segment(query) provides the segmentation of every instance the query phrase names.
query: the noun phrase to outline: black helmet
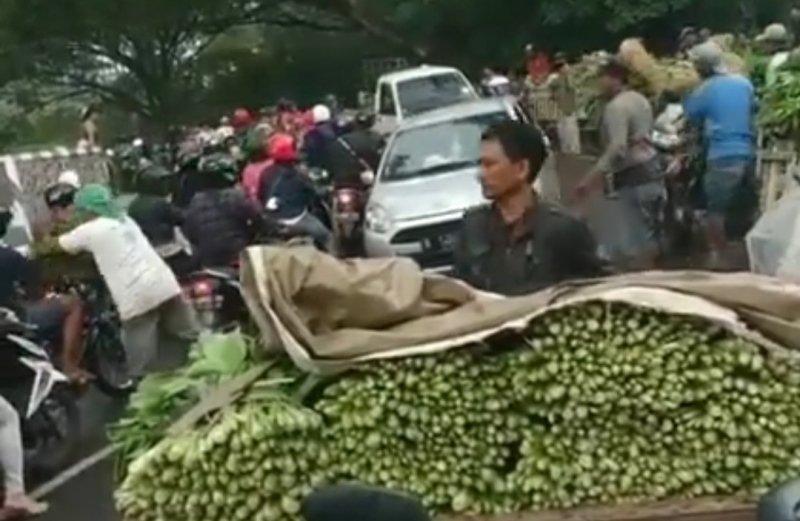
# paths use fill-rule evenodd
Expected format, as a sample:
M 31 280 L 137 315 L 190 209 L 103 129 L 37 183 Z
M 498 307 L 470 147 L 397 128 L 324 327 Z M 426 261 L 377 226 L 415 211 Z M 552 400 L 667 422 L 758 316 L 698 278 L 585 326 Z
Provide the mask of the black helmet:
M 355 483 L 349 483 L 323 487 L 313 492 L 303 499 L 301 506 L 301 516 L 307 521 L 337 521 L 343 519 L 372 519 L 378 521 L 430 521 L 431 517 L 420 502 L 415 498 L 390 490 L 367 486 Z
M 800 477 L 781 484 L 772 489 L 759 500 L 757 508 L 757 521 L 796 521 L 800 520 Z
M 134 175 L 134 189 L 139 193 L 151 195 L 166 196 L 171 192 L 175 177 L 174 173 L 164 166 L 146 158 L 141 158 L 137 169 Z
M 210 188 L 217 188 L 233 186 L 238 181 L 238 165 L 236 160 L 229 154 L 217 152 L 203 157 L 198 161 L 198 175 L 205 178 L 207 181 L 206 185 Z
M 78 190 L 75 186 L 65 183 L 57 183 L 45 189 L 44 194 L 45 202 L 49 209 L 58 208 L 66 208 L 73 205 L 75 196 Z
M 357 114 L 355 118 L 355 122 L 358 127 L 365 128 L 371 128 L 375 123 L 375 114 L 372 112 L 362 111 Z

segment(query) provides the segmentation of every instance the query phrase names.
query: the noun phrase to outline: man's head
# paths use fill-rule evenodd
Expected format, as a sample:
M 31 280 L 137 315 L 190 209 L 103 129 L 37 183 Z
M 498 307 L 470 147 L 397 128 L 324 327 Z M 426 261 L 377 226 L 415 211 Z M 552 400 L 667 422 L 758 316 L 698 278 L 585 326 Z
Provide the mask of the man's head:
M 533 57 L 536 53 L 533 44 L 527 44 L 524 49 L 525 55 L 528 59 L 529 58 Z
M 313 120 L 316 125 L 329 122 L 331 120 L 332 116 L 330 108 L 327 105 L 319 104 L 314 106 L 312 110 Z
M 80 117 L 82 122 L 86 122 L 94 120 L 97 114 L 98 110 L 96 106 L 92 105 L 88 105 L 82 109 Z
M 757 42 L 768 51 L 775 52 L 787 49 L 790 47 L 791 37 L 786 27 L 782 24 L 778 23 L 774 23 L 766 27 L 761 35 L 756 38 Z
M 699 75 L 703 78 L 708 78 L 712 76 L 725 73 L 723 62 L 724 54 L 720 46 L 711 40 L 691 48 L 689 52 L 689 57 Z
M 630 73 L 628 67 L 620 61 L 616 60 L 611 60 L 602 67 L 600 73 L 600 85 L 603 95 L 608 98 L 614 97 L 627 87 Z
M 75 209 L 83 214 L 93 217 L 104 217 L 117 219 L 121 219 L 124 215 L 116 202 L 112 193 L 106 186 L 99 184 L 88 184 L 79 190 L 75 195 Z
M 50 211 L 53 221 L 58 222 L 64 222 L 68 221 L 72 218 L 74 202 L 78 189 L 73 185 L 59 182 L 45 189 L 44 194 L 45 203 Z
M 73 186 L 75 189 L 79 189 L 81 185 L 80 178 L 77 172 L 73 170 L 66 170 L 61 173 L 58 178 L 57 182 Z
M 504 121 L 491 126 L 482 135 L 480 164 L 481 168 L 480 180 L 485 198 L 493 200 L 502 199 L 521 190 L 530 189 L 540 170 L 547 156 L 547 150 L 543 136 L 536 127 L 516 121 Z

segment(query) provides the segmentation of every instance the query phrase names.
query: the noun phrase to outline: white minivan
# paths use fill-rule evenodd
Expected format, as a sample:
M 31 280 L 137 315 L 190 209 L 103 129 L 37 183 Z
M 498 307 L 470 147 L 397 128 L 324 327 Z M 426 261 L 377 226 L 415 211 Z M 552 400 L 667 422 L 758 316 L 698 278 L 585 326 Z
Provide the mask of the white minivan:
M 426 112 L 466 101 L 479 99 L 478 93 L 463 73 L 457 69 L 450 67 L 424 65 L 417 67 L 385 74 L 378 79 L 374 99 L 376 119 L 375 130 L 383 135 L 387 135 L 394 131 L 402 121 Z

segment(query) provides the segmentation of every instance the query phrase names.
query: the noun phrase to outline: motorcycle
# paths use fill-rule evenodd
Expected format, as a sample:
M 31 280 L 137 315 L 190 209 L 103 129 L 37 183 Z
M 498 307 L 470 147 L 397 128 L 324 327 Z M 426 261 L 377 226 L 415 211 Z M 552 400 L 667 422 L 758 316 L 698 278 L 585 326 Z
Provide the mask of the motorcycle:
M 206 330 L 224 332 L 234 329 L 247 320 L 248 313 L 242 296 L 237 267 L 217 269 L 205 269 L 191 274 L 181 280 L 181 285 L 185 296 L 194 309 L 201 327 Z
M 79 296 L 84 307 L 84 322 L 83 326 L 84 350 L 82 365 L 95 376 L 94 384 L 104 394 L 112 398 L 125 398 L 135 390 L 136 383 L 129 376 L 127 365 L 127 357 L 120 333 L 121 327 L 116 308 L 102 283 L 96 283 L 65 281 L 59 293 L 74 293 Z M 60 331 L 39 332 L 39 337 L 48 353 L 61 352 Z
M 697 169 L 696 163 L 699 157 L 699 148 L 694 144 L 694 136 L 688 130 L 681 130 L 674 123 L 661 128 L 657 125 L 652 137 L 652 142 L 659 156 L 663 169 L 667 174 L 665 178 L 666 197 L 660 229 L 661 233 L 660 241 L 666 255 L 686 255 L 695 251 L 699 226 L 696 213 L 697 203 L 698 177 L 694 175 Z M 681 117 L 682 111 L 668 106 L 663 115 L 674 121 Z M 667 114 L 671 109 L 675 113 Z
M 55 368 L 46 349 L 34 342 L 36 327 L 20 321 L 12 311 L 0 308 L 0 358 L 3 369 L 3 377 L 0 386 L 0 394 L 18 411 L 20 418 L 26 471 L 36 478 L 51 476 L 64 468 L 74 455 L 80 440 L 80 413 L 66 376 Z
M 315 217 L 329 230 L 333 230 L 334 218 L 329 202 L 331 198 L 331 188 L 328 178 L 327 172 L 315 169 L 310 169 L 307 174 L 314 184 L 316 195 L 306 210 Z M 315 242 L 303 232 L 294 227 L 293 222 L 286 222 L 276 219 L 278 226 L 276 237 L 272 237 L 264 242 L 295 243 L 307 241 L 311 244 Z M 279 208 L 280 202 L 278 198 L 272 197 L 267 201 L 266 208 L 268 215 Z M 317 248 L 325 250 L 325 245 L 314 244 Z

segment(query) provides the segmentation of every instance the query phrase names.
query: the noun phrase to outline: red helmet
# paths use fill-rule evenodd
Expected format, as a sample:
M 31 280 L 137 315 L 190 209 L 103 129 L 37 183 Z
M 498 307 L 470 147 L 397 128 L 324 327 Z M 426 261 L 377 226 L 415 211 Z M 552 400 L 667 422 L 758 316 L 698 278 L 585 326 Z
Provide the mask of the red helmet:
M 277 163 L 297 162 L 299 158 L 295 140 L 291 135 L 284 133 L 278 133 L 269 138 L 268 149 L 270 158 Z
M 237 129 L 249 126 L 253 123 L 253 117 L 247 109 L 243 108 L 238 108 L 240 109 L 235 110 L 233 115 L 232 122 L 232 126 Z

